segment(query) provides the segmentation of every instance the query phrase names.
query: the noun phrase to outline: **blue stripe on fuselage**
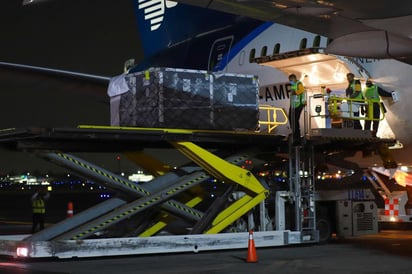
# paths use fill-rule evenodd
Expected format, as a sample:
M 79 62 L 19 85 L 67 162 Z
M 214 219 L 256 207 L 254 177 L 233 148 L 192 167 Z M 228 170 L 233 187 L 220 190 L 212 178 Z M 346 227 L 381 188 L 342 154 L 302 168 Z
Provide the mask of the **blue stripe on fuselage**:
M 238 42 L 230 49 L 229 53 L 226 54 L 222 60 L 226 60 L 226 62 L 222 62 L 217 65 L 214 69 L 214 71 L 221 71 L 225 69 L 226 67 L 237 54 L 242 51 L 245 46 L 255 39 L 263 32 L 275 23 L 271 22 L 265 22 L 247 35 Z

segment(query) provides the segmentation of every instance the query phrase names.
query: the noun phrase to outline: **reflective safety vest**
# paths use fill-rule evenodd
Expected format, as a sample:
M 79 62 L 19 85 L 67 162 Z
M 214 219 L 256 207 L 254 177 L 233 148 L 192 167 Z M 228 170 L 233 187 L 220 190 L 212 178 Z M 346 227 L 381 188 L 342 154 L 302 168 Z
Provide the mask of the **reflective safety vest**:
M 368 99 L 374 99 L 378 100 L 379 99 L 379 95 L 377 86 L 375 85 L 371 85 L 373 86 L 367 87 L 365 89 L 365 98 Z
M 300 93 L 302 94 L 296 95 L 292 95 L 292 103 L 295 108 L 306 104 L 305 92 Z M 298 90 L 298 86 L 301 82 L 300 81 L 296 81 L 295 83 L 291 85 L 291 89 L 296 92 Z
M 32 201 L 32 205 L 33 213 L 44 214 L 45 214 L 45 203 L 43 199 L 37 198 Z
M 353 94 L 356 93 L 356 87 L 358 84 L 360 88 L 360 84 L 359 81 L 354 80 L 350 85 L 351 88 L 353 92 Z M 362 92 L 360 92 L 355 96 L 357 97 L 350 97 L 353 99 L 363 99 L 363 97 Z

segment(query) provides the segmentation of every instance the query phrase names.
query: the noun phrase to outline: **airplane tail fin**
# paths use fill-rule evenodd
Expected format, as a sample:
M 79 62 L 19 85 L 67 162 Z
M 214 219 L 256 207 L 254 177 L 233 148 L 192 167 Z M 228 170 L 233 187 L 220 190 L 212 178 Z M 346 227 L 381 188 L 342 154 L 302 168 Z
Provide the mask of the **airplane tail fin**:
M 132 71 L 136 71 L 145 69 L 149 67 L 156 66 L 210 70 L 216 65 L 216 60 L 211 59 L 220 57 L 228 53 L 235 40 L 240 38 L 256 26 L 257 22 L 256 20 L 247 19 L 247 24 L 240 16 L 219 12 L 214 10 L 187 5 L 171 1 L 163 0 L 136 0 L 134 1 L 138 27 L 140 34 L 144 55 L 144 59 L 142 63 L 132 69 Z M 255 24 L 250 24 L 252 20 Z M 212 51 L 222 51 L 216 53 Z
M 178 3 L 170 1 L 160 0 L 134 0 L 135 10 L 137 17 L 137 22 L 141 38 L 144 54 L 146 57 L 150 57 L 167 48 L 174 38 L 170 37 L 169 30 L 173 27 L 169 22 L 168 17 L 174 17 L 175 10 Z M 176 32 L 176 34 L 182 34 L 182 32 Z

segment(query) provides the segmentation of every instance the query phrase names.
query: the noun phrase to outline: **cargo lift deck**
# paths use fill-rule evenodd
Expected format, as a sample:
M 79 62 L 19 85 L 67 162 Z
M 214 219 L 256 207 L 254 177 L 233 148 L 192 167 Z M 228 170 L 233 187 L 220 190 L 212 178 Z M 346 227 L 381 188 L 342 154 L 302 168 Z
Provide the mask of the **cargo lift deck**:
M 302 148 L 292 147 L 287 137 L 264 133 L 236 131 L 187 130 L 177 129 L 82 126 L 76 128 L 60 128 L 44 129 L 34 128 L 0 130 L 0 145 L 15 150 L 28 151 L 104 185 L 119 193 L 118 197 L 110 199 L 32 235 L 4 236 L 0 238 L 1 255 L 35 257 L 50 257 L 67 258 L 177 252 L 195 252 L 207 250 L 246 248 L 248 241 L 248 231 L 236 232 L 235 223 L 244 216 L 253 224 L 253 216 L 249 213 L 256 207 L 259 211 L 259 224 L 254 227 L 248 223 L 248 229 L 254 229 L 254 239 L 257 247 L 286 245 L 318 241 L 314 221 L 308 222 L 310 215 L 303 216 L 303 204 L 296 203 L 296 212 L 300 212 L 296 218 L 297 227 L 294 231 L 284 228 L 284 216 L 279 211 L 276 220 L 277 230 L 268 229 L 270 221 L 266 219 L 265 200 L 268 195 L 268 189 L 264 182 L 260 181 L 247 169 L 241 168 L 247 159 L 258 158 L 261 153 L 294 152 L 295 158 Z M 70 152 L 122 152 L 129 155 L 140 165 L 158 176 L 149 183 L 135 184 L 120 176 L 77 157 Z M 373 138 L 361 131 L 346 129 L 326 129 L 306 138 L 305 147 L 313 148 L 320 145 L 325 150 L 337 147 L 358 150 L 374 147 L 393 141 Z M 150 158 L 141 151 L 145 148 L 175 148 L 197 165 L 169 169 L 159 160 Z M 213 177 L 225 183 L 226 189 L 219 198 L 211 202 L 206 210 L 195 209 L 205 198 L 192 188 Z M 108 228 L 146 211 L 151 215 L 140 215 L 133 235 L 119 235 L 115 237 L 99 238 L 96 235 Z M 292 195 L 297 199 L 313 199 L 313 180 L 295 178 Z M 184 235 L 174 235 L 167 230 L 167 225 L 177 219 L 193 225 Z M 310 186 L 301 189 L 300 184 Z

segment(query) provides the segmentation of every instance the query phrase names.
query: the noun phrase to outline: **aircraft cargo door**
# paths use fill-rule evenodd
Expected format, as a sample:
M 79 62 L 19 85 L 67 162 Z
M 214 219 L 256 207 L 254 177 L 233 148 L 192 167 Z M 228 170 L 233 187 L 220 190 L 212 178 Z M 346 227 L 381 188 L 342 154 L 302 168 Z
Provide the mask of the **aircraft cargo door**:
M 329 128 L 336 124 L 330 118 L 329 111 L 328 98 L 333 97 L 346 97 L 345 91 L 348 85 L 346 75 L 350 72 L 354 73 L 356 78 L 362 79 L 367 78 L 367 72 L 355 62 L 349 60 L 348 57 L 343 57 L 325 53 L 322 48 L 306 48 L 304 49 L 254 58 L 252 62 L 265 66 L 272 67 L 284 73 L 286 77 L 291 74 L 295 74 L 298 80 L 302 82 L 306 90 L 306 101 L 307 103 L 303 117 L 301 117 L 300 123 L 305 125 L 305 133 L 309 133 L 309 129 Z
M 348 62 L 348 60 L 343 57 L 324 53 L 321 48 L 307 48 L 305 49 L 268 56 L 258 57 L 252 61 L 264 66 L 273 67 L 285 73 L 285 75 L 296 74 L 298 79 L 302 81 L 307 89 L 317 89 L 321 86 L 325 86 L 334 89 L 345 89 L 347 85 L 346 74 L 349 72 L 353 72 L 358 78 L 368 77 L 365 75 L 360 75 L 358 71 L 364 71 L 353 62 Z

